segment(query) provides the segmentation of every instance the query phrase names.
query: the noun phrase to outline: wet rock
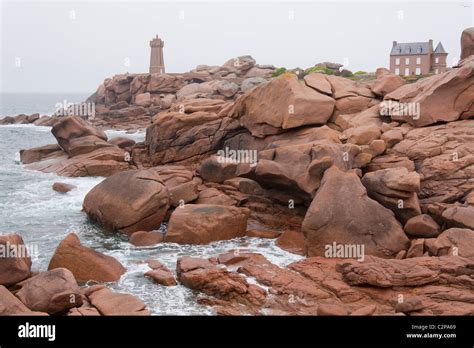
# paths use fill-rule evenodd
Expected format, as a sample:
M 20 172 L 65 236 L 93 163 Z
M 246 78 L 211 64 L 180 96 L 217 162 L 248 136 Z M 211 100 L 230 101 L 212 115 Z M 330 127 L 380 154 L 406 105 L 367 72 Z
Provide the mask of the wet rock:
M 133 233 L 130 237 L 129 242 L 135 246 L 149 246 L 154 245 L 160 243 L 164 240 L 164 234 L 160 232 L 159 232 L 138 231 Z
M 152 266 L 153 266 L 151 271 L 147 271 L 144 275 L 147 277 L 151 278 L 155 283 L 165 286 L 172 286 L 177 285 L 176 279 L 172 273 L 166 266 L 162 264 L 157 261 L 152 264 Z
M 102 282 L 107 282 L 118 281 L 122 275 L 127 270 L 115 258 L 103 254 L 85 246 L 81 245 L 80 241 L 76 234 L 70 233 L 61 241 L 49 263 L 48 270 L 60 268 L 68 269 L 74 276 L 77 281 L 82 283 L 91 280 Z
M 247 230 L 246 232 L 246 236 L 249 237 L 263 238 L 267 239 L 271 239 L 278 238 L 281 234 L 280 232 L 267 230 L 257 230 L 253 229 L 251 230 Z
M 157 173 L 152 170 L 132 170 L 126 172 L 118 173 L 106 179 L 94 187 L 86 196 L 84 200 L 83 208 L 88 217 L 99 222 L 105 227 L 111 230 L 121 231 L 130 235 L 134 232 L 138 231 L 158 229 L 169 207 L 169 194 L 167 189 Z
M 55 182 L 52 187 L 54 191 L 61 193 L 66 193 L 77 187 L 75 185 L 63 183 L 57 182 Z
M 301 255 L 305 255 L 306 251 L 306 240 L 304 235 L 302 232 L 290 230 L 287 230 L 282 233 L 276 241 L 276 245 L 280 248 L 295 254 Z

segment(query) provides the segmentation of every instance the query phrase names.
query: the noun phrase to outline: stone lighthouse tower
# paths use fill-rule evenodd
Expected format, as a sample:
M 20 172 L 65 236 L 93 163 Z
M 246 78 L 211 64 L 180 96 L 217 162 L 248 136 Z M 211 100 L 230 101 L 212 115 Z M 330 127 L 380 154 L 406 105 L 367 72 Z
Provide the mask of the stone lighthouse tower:
M 149 71 L 151 74 L 156 73 L 165 73 L 164 61 L 163 54 L 164 41 L 159 38 L 157 34 L 156 37 L 151 40 L 150 43 L 151 50 L 150 63 L 150 67 Z

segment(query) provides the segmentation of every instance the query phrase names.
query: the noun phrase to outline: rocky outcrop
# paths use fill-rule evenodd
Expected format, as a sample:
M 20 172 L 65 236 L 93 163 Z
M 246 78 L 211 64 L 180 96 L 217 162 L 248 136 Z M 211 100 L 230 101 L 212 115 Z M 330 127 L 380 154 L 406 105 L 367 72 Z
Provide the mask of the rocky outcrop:
M 167 232 L 165 237 L 165 241 L 174 243 L 185 244 L 206 244 L 213 241 L 230 239 L 244 236 L 247 229 L 247 220 L 249 216 L 248 209 L 220 205 L 186 204 L 185 206 L 175 209 L 170 218 Z
M 472 96 L 474 93 L 474 56 L 462 62 L 460 67 L 449 70 L 443 73 L 419 80 L 414 83 L 405 85 L 386 95 L 384 99 L 394 101 L 393 108 L 399 108 L 398 103 L 409 103 L 413 106 L 419 107 L 416 113 L 407 109 L 407 115 L 399 115 L 393 110 L 386 110 L 392 119 L 408 123 L 417 127 L 425 126 L 440 122 L 450 122 L 462 119 L 470 118 L 474 116 L 474 104 Z
M 1 253 L 0 262 L 0 285 L 10 286 L 19 282 L 27 278 L 31 275 L 31 269 L 32 263 L 26 247 L 21 236 L 17 234 L 6 235 L 0 236 L 0 249 Z
M 421 211 L 418 200 L 417 193 L 420 189 L 420 176 L 415 172 L 408 172 L 407 168 L 400 167 L 398 168 L 393 168 L 380 170 L 368 173 L 362 178 L 362 184 L 366 187 L 369 197 L 379 202 L 379 203 L 393 211 L 398 220 L 404 224 L 411 218 L 421 214 Z
M 88 217 L 99 222 L 105 227 L 110 230 L 123 232 L 130 235 L 136 231 L 148 231 L 159 228 L 162 221 L 169 207 L 169 192 L 157 173 L 152 170 L 131 170 L 122 173 L 118 173 L 106 179 L 94 187 L 86 196 L 83 204 L 83 208 Z
M 70 116 L 62 119 L 51 129 L 58 142 L 59 147 L 52 145 L 44 146 L 27 150 L 21 150 L 20 155 L 22 163 L 29 169 L 42 171 L 48 173 L 55 173 L 59 175 L 70 176 L 108 176 L 120 171 L 126 170 L 130 168 L 125 151 L 114 145 L 107 142 L 107 138 L 105 133 L 93 127 L 80 117 L 74 116 Z
M 70 233 L 61 241 L 49 263 L 48 270 L 52 270 L 58 268 L 64 268 L 69 270 L 74 276 L 77 282 L 84 283 L 91 280 L 99 282 L 107 282 L 118 281 L 122 275 L 126 270 L 115 258 L 105 255 L 87 247 L 81 245 L 80 241 L 76 234 Z
M 446 202 L 450 203 L 460 199 L 471 189 L 474 182 L 473 172 L 474 168 L 474 120 L 463 120 L 440 125 L 409 130 L 403 140 L 387 151 L 387 155 L 377 158 L 378 161 L 385 161 L 392 156 L 413 162 L 421 179 L 420 191 L 418 196 L 422 205 L 438 202 Z M 390 166 L 395 166 L 393 161 Z
M 399 222 L 395 218 L 392 212 L 367 196 L 367 193 L 358 176 L 353 172 L 343 172 L 334 166 L 325 172 L 322 182 L 307 212 L 302 226 L 302 230 L 306 237 L 308 256 L 325 255 L 325 246 L 334 244 L 364 245 L 364 251 L 366 255 L 375 255 L 386 258 L 393 257 L 401 250 L 408 248 L 408 241 Z
M 154 119 L 153 125 L 147 129 L 146 142 L 148 149 L 148 154 L 152 165 L 161 165 L 171 163 L 196 163 L 201 159 L 207 157 L 213 152 L 216 152 L 221 142 L 228 133 L 238 128 L 238 123 L 227 117 L 222 117 L 213 112 L 201 111 L 197 111 L 192 113 L 170 112 L 159 113 Z
M 289 74 L 285 74 L 266 84 L 260 85 L 255 88 L 236 101 L 235 105 L 229 114 L 231 117 L 239 119 L 241 125 L 249 130 L 253 136 L 260 137 L 280 133 L 284 130 L 299 127 L 306 125 L 320 125 L 325 124 L 332 114 L 335 103 L 333 99 L 319 92 L 300 83 L 295 75 Z

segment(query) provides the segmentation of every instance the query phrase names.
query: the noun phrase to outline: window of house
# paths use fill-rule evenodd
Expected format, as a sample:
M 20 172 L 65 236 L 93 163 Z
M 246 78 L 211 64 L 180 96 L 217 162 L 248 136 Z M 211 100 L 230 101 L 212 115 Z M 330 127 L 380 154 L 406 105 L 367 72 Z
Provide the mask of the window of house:
M 419 48 L 418 46 L 417 53 L 421 53 L 422 52 L 422 48 L 420 47 Z
M 439 63 L 439 57 L 436 57 L 435 59 L 435 63 Z
M 395 69 L 395 74 L 398 75 L 400 75 L 400 69 L 398 68 Z
M 405 58 L 405 63 L 406 65 L 410 64 L 410 59 L 409 58 Z
M 400 65 L 400 58 L 396 58 L 395 60 L 395 64 L 398 65 Z
M 405 68 L 405 74 L 406 76 L 410 75 L 409 70 L 409 68 Z
M 419 64 L 417 65 L 421 64 L 421 59 L 422 58 L 418 57 L 416 59 L 416 64 Z
M 421 70 L 418 66 L 416 69 L 416 75 L 421 75 Z

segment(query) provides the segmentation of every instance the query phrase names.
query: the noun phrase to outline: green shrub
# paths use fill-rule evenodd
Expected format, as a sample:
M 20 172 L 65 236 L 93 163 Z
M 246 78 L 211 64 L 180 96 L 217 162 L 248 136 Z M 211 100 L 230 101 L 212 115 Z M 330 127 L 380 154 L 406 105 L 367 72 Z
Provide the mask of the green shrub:
M 286 72 L 287 69 L 283 67 L 279 67 L 281 68 L 276 69 L 274 73 L 273 72 L 272 76 L 275 77 L 279 76 Z
M 322 66 L 316 66 L 309 68 L 305 70 L 305 74 L 307 75 L 316 72 L 323 72 L 324 74 L 331 75 L 333 74 L 333 71 L 330 69 L 326 67 Z
M 364 75 L 368 73 L 364 71 L 363 71 L 358 71 L 353 74 L 355 75 Z

